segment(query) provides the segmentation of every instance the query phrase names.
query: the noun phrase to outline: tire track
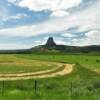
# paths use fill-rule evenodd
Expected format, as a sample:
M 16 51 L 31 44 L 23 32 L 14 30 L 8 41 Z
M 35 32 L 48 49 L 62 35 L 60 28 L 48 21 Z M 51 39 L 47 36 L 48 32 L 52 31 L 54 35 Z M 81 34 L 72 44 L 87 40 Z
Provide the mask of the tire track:
M 73 71 L 73 68 L 75 64 L 62 64 L 63 67 L 63 65 L 65 66 L 63 70 L 57 72 L 49 73 L 49 72 L 51 72 L 51 70 L 45 71 L 42 72 L 41 70 L 40 72 L 34 72 L 34 73 L 20 73 L 20 74 L 15 74 L 16 76 L 14 76 L 14 74 L 6 74 L 5 76 L 4 74 L 0 74 L 0 80 L 2 81 L 2 80 L 5 80 L 6 81 L 6 80 L 26 80 L 26 79 L 37 79 L 37 78 L 50 78 L 50 77 L 63 76 L 70 73 Z M 35 75 L 36 73 L 41 75 Z M 48 72 L 48 73 L 45 74 L 45 72 Z M 3 75 L 4 75 L 4 76 Z

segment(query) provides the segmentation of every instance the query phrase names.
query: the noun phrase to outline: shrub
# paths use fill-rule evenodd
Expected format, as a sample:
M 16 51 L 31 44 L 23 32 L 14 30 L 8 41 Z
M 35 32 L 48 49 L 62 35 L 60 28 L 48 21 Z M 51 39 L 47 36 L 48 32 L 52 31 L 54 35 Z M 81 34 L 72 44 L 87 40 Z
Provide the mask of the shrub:
M 94 91 L 94 88 L 91 86 L 89 86 L 86 88 L 90 91 Z
M 88 59 L 85 60 L 88 61 Z
M 96 60 L 96 62 L 99 62 L 99 60 Z
M 95 82 L 93 85 L 93 86 L 95 89 L 99 89 L 100 87 L 100 82 Z

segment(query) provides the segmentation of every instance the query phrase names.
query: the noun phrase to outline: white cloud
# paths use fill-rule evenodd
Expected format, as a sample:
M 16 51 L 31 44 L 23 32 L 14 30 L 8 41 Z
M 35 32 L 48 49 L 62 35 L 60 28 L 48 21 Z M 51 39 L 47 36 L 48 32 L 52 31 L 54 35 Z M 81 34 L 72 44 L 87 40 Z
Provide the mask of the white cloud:
M 13 15 L 8 11 L 10 10 L 5 7 L 1 5 L 0 6 L 0 17 L 1 21 L 5 21 L 12 20 L 20 19 L 28 16 L 27 15 L 27 14 L 22 13 L 14 14 Z
M 31 10 L 36 11 L 49 10 L 53 12 L 54 13 L 52 14 L 57 16 L 58 14 L 58 18 L 60 15 L 62 18 L 63 14 L 64 16 L 69 13 L 66 12 L 67 9 L 77 6 L 81 3 L 82 3 L 83 0 L 8 0 L 8 1 L 17 5 L 21 7 L 25 7 L 30 9 Z
M 79 46 L 86 45 L 100 45 L 100 31 L 98 30 L 92 30 L 94 31 L 90 31 L 86 33 L 84 38 L 78 39 L 76 39 L 72 40 L 72 44 L 75 45 L 81 45 Z
M 2 29 L 0 31 L 0 35 L 13 36 L 32 36 L 41 34 L 57 32 L 65 30 L 67 28 L 66 25 L 67 24 L 63 24 L 65 23 L 60 19 L 54 19 L 56 20 L 52 19 L 46 22 L 42 22 L 44 23 L 34 25 L 22 26 L 14 28 Z
M 60 40 L 58 39 L 57 38 L 56 43 L 60 45 L 63 44 L 61 45 L 66 45 L 66 42 L 64 40 Z
M 72 38 L 70 37 L 75 37 L 76 35 L 69 33 L 65 32 L 64 34 L 63 32 L 61 36 L 63 37 L 67 37 Z
M 86 33 L 87 41 L 89 44 L 100 44 L 100 31 L 98 30 L 94 30 Z
M 66 41 L 62 40 L 64 39 L 60 37 L 58 38 L 54 38 L 54 39 L 57 45 L 58 44 L 66 45 Z
M 4 6 L 0 5 L 0 19 L 2 19 L 6 17 L 7 15 L 8 17 L 8 11 Z
M 3 17 L 3 21 L 11 20 L 15 20 L 20 19 L 28 16 L 26 14 L 22 14 L 20 13 L 15 15 L 10 15 Z
M 54 11 L 51 15 L 51 16 L 58 17 L 64 17 L 69 15 L 69 13 L 63 10 L 57 10 L 59 11 Z
M 31 47 L 33 46 L 31 45 L 19 44 L 14 43 L 16 44 L 12 43 L 3 43 L 1 44 L 0 42 L 0 50 L 9 50 L 13 49 L 11 50 L 20 49 L 27 49 Z
M 63 10 L 63 9 L 67 10 L 69 8 L 77 6 L 81 3 L 82 3 L 83 0 L 8 0 L 9 2 L 14 3 L 17 5 L 18 5 L 22 7 L 26 7 L 30 9 L 31 10 L 36 11 L 47 10 L 48 9 L 52 11 L 59 10 Z
M 98 2 L 92 6 L 87 9 L 83 10 L 84 11 L 80 11 L 72 15 L 70 15 L 67 17 L 61 18 L 57 18 L 49 19 L 46 21 L 38 24 L 23 26 L 14 28 L 2 29 L 0 30 L 0 34 L 3 34 L 11 36 L 32 36 L 40 34 L 49 33 L 62 32 L 68 29 L 69 28 L 73 27 L 77 27 L 78 25 L 79 29 L 78 31 L 83 31 L 82 27 L 84 27 L 84 30 L 92 29 L 95 30 L 95 28 L 100 28 L 100 13 L 98 9 L 100 9 L 100 1 Z
M 25 26 L 18 27 L 14 28 L 2 29 L 0 31 L 0 35 L 2 35 L 2 34 L 6 36 L 32 36 L 42 34 L 53 33 L 57 32 L 55 33 L 63 32 L 68 29 L 72 27 L 78 27 L 80 28 L 76 31 L 80 32 L 89 30 L 91 32 L 87 33 L 86 34 L 86 38 L 76 39 L 73 40 L 72 44 L 76 45 L 80 45 L 95 44 L 100 44 L 100 32 L 97 32 L 98 29 L 100 29 L 100 11 L 97 9 L 100 9 L 100 1 L 97 2 L 93 4 L 95 5 L 93 5 L 88 7 L 87 9 L 83 10 L 80 11 L 72 15 L 70 15 L 67 17 L 62 18 L 58 18 L 48 19 L 47 21 L 37 24 Z M 68 34 L 66 35 L 62 35 L 64 36 L 68 36 Z M 63 41 L 62 39 L 60 42 Z
M 8 0 L 8 2 L 14 3 L 18 0 Z

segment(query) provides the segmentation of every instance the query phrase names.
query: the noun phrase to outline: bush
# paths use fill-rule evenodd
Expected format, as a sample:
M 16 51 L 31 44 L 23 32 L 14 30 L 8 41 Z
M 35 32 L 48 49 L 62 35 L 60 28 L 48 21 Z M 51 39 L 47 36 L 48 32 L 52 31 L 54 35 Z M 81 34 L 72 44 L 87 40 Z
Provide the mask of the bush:
M 99 60 L 96 60 L 96 62 L 99 62 Z
M 100 82 L 95 82 L 93 85 L 93 86 L 95 89 L 99 89 L 100 87 Z
M 88 61 L 88 59 L 85 60 Z
M 89 86 L 86 88 L 90 91 L 94 91 L 94 88 L 91 86 Z

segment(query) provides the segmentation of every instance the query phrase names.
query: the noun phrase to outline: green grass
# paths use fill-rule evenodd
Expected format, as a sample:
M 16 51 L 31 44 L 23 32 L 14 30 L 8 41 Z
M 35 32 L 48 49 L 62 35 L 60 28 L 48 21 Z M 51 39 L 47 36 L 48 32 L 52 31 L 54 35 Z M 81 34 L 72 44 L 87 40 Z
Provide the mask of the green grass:
M 38 82 L 37 86 L 37 90 L 35 92 L 34 81 L 35 80 L 28 80 L 12 81 L 0 82 L 1 91 L 0 100 L 67 100 L 99 100 L 100 98 L 99 93 L 100 95 L 100 78 L 99 80 L 100 75 L 96 74 L 97 73 L 92 72 L 85 68 L 79 65 L 77 65 L 72 73 L 68 75 L 61 77 L 52 78 L 42 79 L 38 79 L 37 82 Z M 96 85 L 97 83 L 97 87 Z M 4 84 L 4 88 L 3 86 Z
M 92 55 L 82 54 L 75 54 L 77 55 L 73 54 L 74 55 L 68 54 L 45 54 L 47 55 L 41 54 L 28 54 L 24 55 L 25 54 L 21 55 L 14 55 L 22 58 L 31 59 L 43 60 L 50 61 L 59 62 L 74 63 L 78 63 L 83 66 L 90 69 L 91 70 L 96 70 L 100 72 L 100 55 L 94 55 L 90 54 Z M 99 60 L 99 62 L 96 61 Z
M 50 54 L 28 54 L 24 55 L 18 54 L 20 55 L 0 55 L 4 57 L 8 56 L 12 56 L 16 58 L 30 60 L 34 60 L 59 62 L 77 63 L 75 67 L 74 68 L 73 72 L 68 75 L 53 78 L 37 79 L 37 88 L 35 88 L 35 81 L 34 79 L 28 80 L 10 81 L 4 81 L 6 82 L 1 81 L 0 84 L 0 100 L 100 100 L 100 74 L 93 71 L 96 69 L 99 71 L 100 71 L 100 62 L 96 62 L 97 59 L 100 59 L 100 55 L 97 56 L 93 55 L 66 55 Z M 87 60 L 88 58 L 88 62 Z M 11 58 L 10 59 L 11 61 Z
M 0 73 L 15 73 L 30 72 L 35 72 L 40 71 L 49 70 L 53 69 L 57 67 L 58 66 L 54 63 L 46 61 L 34 60 L 27 59 L 16 57 L 15 57 L 12 55 L 0 55 Z

